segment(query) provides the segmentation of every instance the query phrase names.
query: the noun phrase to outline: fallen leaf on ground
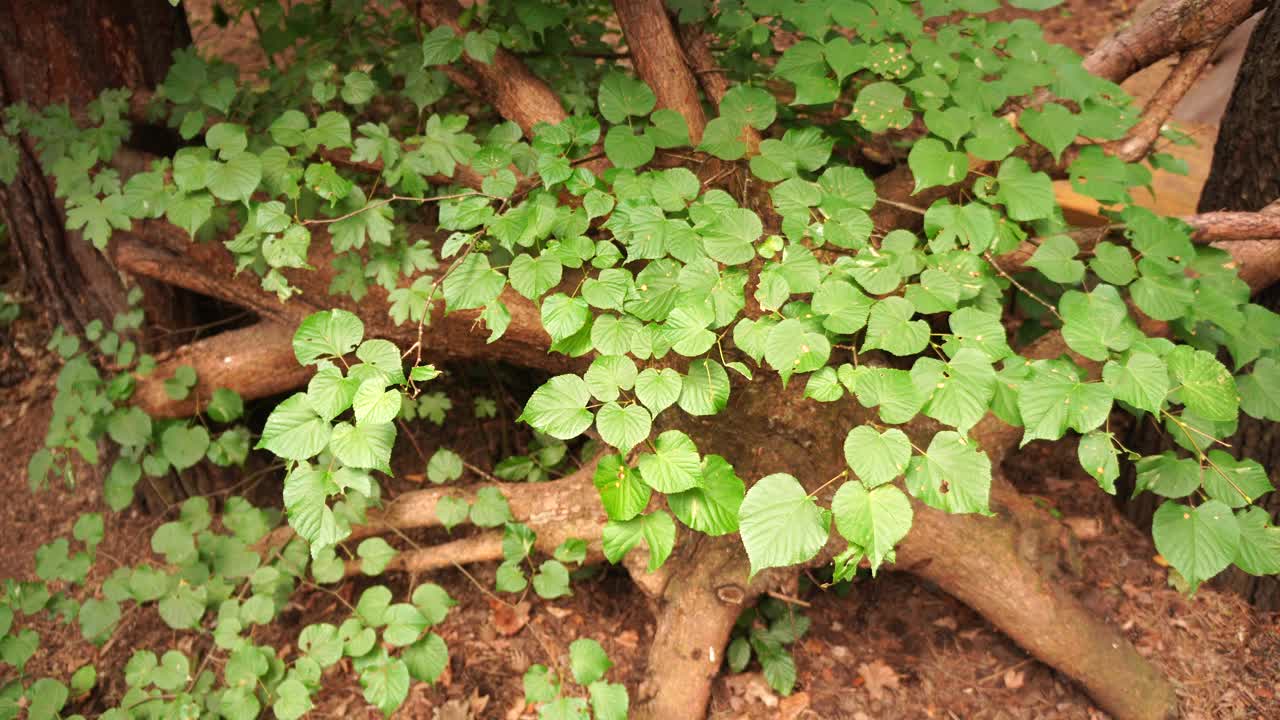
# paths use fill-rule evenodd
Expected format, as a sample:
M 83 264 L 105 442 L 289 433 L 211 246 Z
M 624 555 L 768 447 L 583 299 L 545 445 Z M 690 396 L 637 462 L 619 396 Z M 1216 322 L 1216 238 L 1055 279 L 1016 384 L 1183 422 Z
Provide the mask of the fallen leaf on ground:
M 1003 677 L 1003 681 L 1006 687 L 1010 689 L 1018 689 L 1024 686 L 1025 676 L 1024 672 L 1011 669 L 1005 672 Z
M 898 674 L 889 666 L 878 658 L 870 663 L 863 663 L 859 665 L 858 674 L 864 680 L 866 688 L 873 700 L 881 700 L 885 689 L 898 689 L 900 681 Z
M 810 707 L 810 698 L 807 692 L 799 692 L 781 700 L 779 704 L 778 713 L 779 720 L 794 720 L 803 712 Z
M 492 611 L 493 628 L 501 635 L 510 636 L 518 632 L 529 622 L 530 614 L 530 605 L 527 601 L 512 605 L 490 598 L 488 601 Z

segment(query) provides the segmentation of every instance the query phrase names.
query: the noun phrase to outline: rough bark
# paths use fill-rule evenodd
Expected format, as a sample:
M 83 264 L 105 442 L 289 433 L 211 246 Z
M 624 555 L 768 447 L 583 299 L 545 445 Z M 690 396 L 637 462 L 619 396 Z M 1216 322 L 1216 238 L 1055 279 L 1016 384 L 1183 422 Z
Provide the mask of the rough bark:
M 719 68 L 710 50 L 705 32 L 700 24 L 680 26 L 678 33 L 686 62 L 709 100 L 717 107 L 730 88 L 730 83 L 723 70 Z M 745 126 L 740 137 L 747 146 L 747 155 L 753 155 L 757 152 L 762 139 L 758 131 L 749 126 Z
M 1280 139 L 1274 131 L 1280 121 L 1280 86 L 1276 81 L 1276 68 L 1280 66 L 1280 3 L 1273 2 L 1253 31 L 1220 129 L 1211 170 L 1200 199 L 1199 209 L 1203 212 L 1222 210 L 1270 212 L 1280 214 Z M 1255 460 L 1267 468 L 1273 484 L 1280 484 L 1280 432 L 1275 424 L 1242 416 L 1236 434 L 1227 440 L 1230 454 Z M 1280 610 L 1280 583 L 1273 577 L 1256 578 L 1232 567 L 1216 581 L 1236 591 L 1263 610 Z M 1135 426 L 1126 442 L 1145 453 L 1159 452 L 1172 446 L 1159 428 L 1148 421 Z M 1126 514 L 1141 526 L 1149 526 L 1158 499 L 1146 493 L 1126 506 Z M 1280 311 L 1280 287 L 1270 286 L 1255 301 L 1274 311 Z M 1259 502 L 1275 519 L 1280 518 L 1280 495 L 1272 493 Z M 1276 233 L 1277 241 L 1261 250 L 1280 265 L 1280 232 Z M 1274 275 L 1261 283 L 1264 288 L 1274 279 Z
M 615 0 L 614 5 L 617 18 L 627 40 L 627 46 L 638 74 L 653 90 L 657 98 L 657 108 L 668 108 L 678 112 L 685 118 L 694 147 L 700 142 L 706 121 L 698 95 L 697 86 L 662 0 Z
M 1257 210 L 1280 198 L 1280 133 L 1275 132 L 1280 118 L 1280 78 L 1276 75 L 1280 64 L 1280 3 L 1272 2 L 1251 36 L 1217 139 L 1210 174 L 1200 199 L 1199 208 L 1202 212 L 1217 210 Z
M 36 107 L 65 102 L 78 113 L 104 89 L 120 87 L 152 87 L 165 76 L 173 50 L 191 43 L 183 11 L 162 0 L 89 0 L 79 3 L 40 2 L 35 0 L 11 0 L 0 5 L 0 96 L 0 106 L 24 101 Z M 110 265 L 75 233 L 66 231 L 50 184 L 41 171 L 31 139 L 20 138 L 19 177 L 9 186 L 0 186 L 0 216 L 9 227 L 26 280 L 57 321 L 77 330 L 93 319 L 108 319 L 124 306 L 122 288 Z
M 1137 16 L 1132 22 L 1105 39 L 1085 58 L 1084 67 L 1094 74 L 1117 83 L 1161 59 L 1224 36 L 1253 13 L 1266 5 L 1266 0 L 1167 0 L 1146 14 Z
M 138 382 L 131 402 L 154 417 L 187 417 L 198 413 L 207 405 L 214 391 L 219 388 L 232 388 L 248 399 L 262 398 L 291 390 L 307 382 L 315 367 L 298 365 L 291 343 L 292 329 L 264 320 L 248 327 L 226 331 L 186 345 L 161 358 L 153 372 Z M 171 377 L 178 368 L 185 365 L 193 367 L 197 373 L 198 383 L 184 400 L 174 400 L 164 390 L 163 381 Z
M 541 79 L 534 75 L 521 60 L 504 49 L 498 48 L 491 63 L 484 63 L 464 54 L 472 78 L 477 81 L 479 90 L 503 117 L 517 123 L 527 136 L 531 136 L 533 127 L 540 121 L 555 125 L 568 118 L 556 93 Z M 417 2 L 406 0 L 406 6 L 413 10 L 415 5 L 419 17 L 431 27 L 448 26 L 460 35 L 465 32 L 458 23 L 460 9 L 454 0 L 421 0 Z

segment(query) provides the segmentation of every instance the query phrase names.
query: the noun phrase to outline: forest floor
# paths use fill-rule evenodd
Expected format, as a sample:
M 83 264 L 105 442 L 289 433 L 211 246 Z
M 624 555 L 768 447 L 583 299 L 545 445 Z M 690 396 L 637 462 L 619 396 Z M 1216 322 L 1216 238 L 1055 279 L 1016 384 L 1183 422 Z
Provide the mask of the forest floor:
M 911 576 L 890 571 L 834 590 L 805 582 L 789 609 L 810 619 L 810 630 L 792 647 L 799 675 L 795 693 L 785 698 L 772 693 L 755 664 L 742 674 L 723 673 L 716 685 L 710 715 L 714 720 L 815 718 L 839 720 L 882 718 L 1105 718 L 1074 683 L 1034 660 L 967 607 Z M 1067 582 L 1088 607 L 1125 633 L 1177 686 L 1187 718 L 1280 718 L 1280 617 L 1259 614 L 1237 596 L 1206 587 L 1189 599 L 1171 588 L 1147 533 L 1133 527 L 1076 463 L 1074 445 L 1035 443 L 1013 457 L 1009 474 L 1020 488 L 1069 521 L 1081 545 L 1079 574 Z M 450 667 L 436 685 L 415 684 L 399 717 L 444 720 L 534 718 L 534 711 L 524 706 L 521 675 L 532 663 L 563 667 L 569 643 L 582 636 L 600 640 L 615 664 L 608 677 L 636 691 L 643 682 L 646 652 L 654 630 L 654 616 L 622 572 L 609 569 L 573 583 L 573 596 L 549 602 L 530 594 L 514 612 L 489 600 L 495 567 L 477 566 L 469 574 L 447 570 L 418 577 L 392 576 L 388 582 L 398 594 L 421 580 L 439 583 L 460 603 L 438 629 L 451 649 Z M 16 323 L 0 329 L 0 498 L 1 578 L 34 579 L 34 551 L 43 544 L 68 535 L 78 513 L 101 509 L 101 468 L 84 468 L 75 487 L 56 486 L 31 496 L 26 479 L 26 460 L 42 443 L 58 360 L 43 348 L 52 330 L 37 307 L 28 303 Z M 443 428 L 420 419 L 412 427 L 422 455 L 450 446 L 472 464 L 486 469 L 529 441 L 508 431 L 527 390 L 501 370 L 454 367 L 445 388 L 453 407 Z M 64 678 L 87 661 L 100 667 L 101 686 L 75 706 L 89 717 L 110 706 L 124 690 L 120 669 L 136 649 L 190 648 L 193 638 L 173 633 L 150 607 L 128 612 L 113 636 L 101 649 L 82 642 L 77 628 L 43 621 L 34 626 L 44 639 L 28 670 Z M 1049 15 L 1045 27 L 1052 39 L 1083 51 L 1128 15 L 1135 1 L 1067 0 L 1064 12 Z M 106 536 L 86 594 L 121 561 L 144 562 L 151 531 L 168 517 L 132 510 L 107 516 Z M 287 651 L 301 627 L 344 611 L 330 594 L 299 592 L 281 619 L 255 638 Z M 377 717 L 364 701 L 352 673 L 331 672 L 313 717 Z M 414 487 L 426 461 L 411 447 L 400 447 L 388 495 Z M 252 49 L 197 27 L 197 41 L 243 53 L 243 62 L 253 62 Z M 21 284 L 11 258 L 0 260 L 2 288 L 12 290 Z M 478 396 L 497 401 L 497 418 L 480 420 L 472 409 Z M 257 492 L 278 498 L 279 478 L 263 475 Z M 339 586 L 343 597 L 355 598 L 369 581 L 356 579 Z M 189 2 L 197 15 L 209 3 Z

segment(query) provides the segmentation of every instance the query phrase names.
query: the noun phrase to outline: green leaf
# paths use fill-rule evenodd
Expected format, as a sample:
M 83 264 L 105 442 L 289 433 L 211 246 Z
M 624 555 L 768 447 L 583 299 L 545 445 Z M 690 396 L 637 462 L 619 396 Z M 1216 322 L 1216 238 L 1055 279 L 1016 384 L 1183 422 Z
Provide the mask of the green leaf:
M 608 455 L 600 460 L 593 476 L 593 482 L 599 493 L 601 501 L 610 520 L 619 521 L 630 520 L 643 511 L 648 504 L 651 494 L 651 488 L 642 480 L 638 471 L 626 465 L 624 456 L 618 455 Z
M 275 408 L 267 419 L 257 447 L 267 449 L 279 457 L 291 460 L 306 460 L 320 452 L 330 443 L 331 427 L 328 422 L 317 414 L 308 401 L 306 393 L 296 393 Z
M 708 535 L 719 536 L 738 531 L 739 510 L 745 493 L 745 485 L 725 459 L 717 455 L 709 455 L 703 458 L 701 466 L 701 486 L 668 496 L 668 505 L 677 518 L 690 528 Z
M 481 308 L 496 300 L 506 283 L 505 276 L 491 268 L 488 258 L 483 253 L 471 252 L 443 280 L 443 293 L 448 311 Z
M 680 396 L 683 384 L 682 377 L 679 372 L 671 368 L 664 368 L 660 370 L 653 368 L 646 368 L 637 375 L 634 382 L 636 397 L 655 416 L 676 402 Z
M 480 527 L 497 527 L 512 520 L 512 516 L 507 499 L 497 487 L 482 487 L 476 493 L 475 500 L 471 508 L 470 518 L 472 523 Z
M 613 665 L 600 643 L 593 639 L 587 638 L 581 638 L 570 643 L 570 667 L 574 678 L 579 685 L 588 686 L 603 678 L 608 671 Z
M 119 605 L 115 600 L 90 598 L 81 605 L 77 618 L 79 623 L 82 635 L 85 640 L 96 643 L 102 643 L 110 636 L 121 616 Z
M 683 378 L 678 402 L 681 409 L 690 415 L 705 416 L 717 414 L 726 407 L 731 389 L 727 373 L 719 363 L 713 360 L 701 359 L 690 363 L 687 375 Z
M 26 693 L 31 702 L 27 707 L 27 717 L 31 720 L 53 720 L 60 717 L 60 712 L 66 704 L 69 692 L 66 686 L 51 678 L 41 678 L 33 683 Z
M 463 45 L 467 54 L 474 59 L 485 64 L 491 64 L 498 48 L 500 39 L 496 31 L 489 29 L 467 32 L 463 39 Z
M 864 549 L 868 556 L 873 575 L 893 548 L 908 532 L 912 524 L 913 514 L 909 499 L 903 492 L 893 485 L 884 485 L 868 491 L 862 483 L 855 481 L 846 481 L 837 491 L 832 501 L 832 511 L 838 531 L 849 542 Z
M 463 43 L 457 38 L 454 30 L 447 25 L 439 25 L 424 37 L 422 45 L 423 67 L 438 65 L 447 65 L 457 60 L 463 51 Z
M 1187 458 L 1179 458 L 1170 450 L 1160 455 L 1144 457 L 1136 462 L 1137 480 L 1134 491 L 1135 497 L 1141 490 L 1148 490 L 1163 497 L 1178 498 L 1187 496 L 1201 487 L 1203 471 L 1199 464 L 1194 460 Z
M 1000 320 L 1000 316 L 994 313 L 985 312 L 971 307 L 962 308 L 951 314 L 948 320 L 950 328 L 955 337 L 955 344 L 960 348 L 972 347 L 985 353 L 992 363 L 1011 356 L 1013 352 L 1008 344 L 1005 329 Z M 953 355 L 957 353 L 948 344 L 947 351 Z
M 166 429 L 161 436 L 161 448 L 166 459 L 173 465 L 175 469 L 181 471 L 193 466 L 203 458 L 210 442 L 208 431 L 202 426 L 187 427 L 180 425 L 173 425 Z
M 791 475 L 779 473 L 765 476 L 747 492 L 740 509 L 740 533 L 750 561 L 752 576 L 764 568 L 794 565 L 811 559 L 825 546 L 829 535 L 829 516 L 820 509 L 798 481 Z
M 257 188 L 262 178 L 262 162 L 254 153 L 245 151 L 237 154 L 225 163 L 213 163 L 209 166 L 207 186 L 211 194 L 224 201 L 247 201 Z
M 823 282 L 813 296 L 813 312 L 826 316 L 823 321 L 823 327 L 830 332 L 845 334 L 852 334 L 863 328 L 875 301 L 861 292 L 849 282 L 832 278 Z
M 546 292 L 560 283 L 564 267 L 553 255 L 544 253 L 536 258 L 526 254 L 517 255 L 513 260 L 508 271 L 508 277 L 512 288 L 530 300 L 535 300 Z
M 398 552 L 384 540 L 376 537 L 363 540 L 358 547 L 357 554 L 361 560 L 361 569 L 364 574 L 371 576 L 381 574 Z
M 586 300 L 580 297 L 570 297 L 561 292 L 546 297 L 541 306 L 541 321 L 544 328 L 550 336 L 553 342 L 559 342 L 572 336 L 585 326 L 590 316 L 590 311 Z
M 592 683 L 588 688 L 591 704 L 596 720 L 626 720 L 629 710 L 629 698 L 625 685 L 600 681 Z
M 315 313 L 305 318 L 296 331 L 293 340 L 293 347 L 299 363 L 303 365 L 316 364 L 318 360 L 343 356 L 353 351 L 363 338 L 364 326 L 359 317 L 345 310 L 335 309 Z
M 419 681 L 433 683 L 438 680 L 448 666 L 449 658 L 448 646 L 438 634 L 428 632 L 425 636 L 404 650 L 401 655 L 411 677 Z
M 428 462 L 426 473 L 429 480 L 436 484 L 450 482 L 461 477 L 464 467 L 463 459 L 456 453 L 446 448 L 438 448 Z
M 906 471 L 911 455 L 911 441 L 901 430 L 892 428 L 881 433 L 867 425 L 859 425 L 849 432 L 843 445 L 845 458 L 849 466 L 868 487 L 874 488 L 902 475 Z
M 1237 419 L 1240 400 L 1235 380 L 1223 365 L 1210 353 L 1184 345 L 1176 348 L 1165 357 L 1171 375 L 1178 385 L 1173 388 L 1179 401 L 1190 411 L 1207 420 L 1228 422 Z
M 620 390 L 630 390 L 636 385 L 637 375 L 634 360 L 624 355 L 602 355 L 594 360 L 583 377 L 593 396 L 604 402 L 616 401 L 620 395 Z
M 355 667 L 359 673 L 360 682 L 364 690 L 363 696 L 365 700 L 376 707 L 386 716 L 390 716 L 403 702 L 408 694 L 410 682 L 408 667 L 402 660 L 389 658 L 385 650 L 381 649 L 370 655 L 357 659 Z
M 1053 192 L 1051 180 L 1044 172 L 1033 172 L 1027 162 L 1020 158 L 1015 157 L 1005 159 L 1001 164 L 997 177 L 999 187 L 996 198 L 998 202 L 1003 203 L 1010 218 L 1020 222 L 1051 217 L 1057 205 Z
M 1194 587 L 1225 569 L 1237 555 L 1239 548 L 1240 528 L 1230 508 L 1216 500 L 1208 500 L 1194 509 L 1178 503 L 1165 502 L 1155 512 L 1152 522 L 1152 532 L 1157 551 Z
M 1256 462 L 1248 459 L 1238 460 L 1221 450 L 1211 450 L 1208 454 L 1208 465 L 1203 471 L 1203 487 L 1208 496 L 1232 508 L 1241 508 L 1253 502 L 1261 496 L 1274 490 L 1266 471 Z
M 353 407 L 357 425 L 390 423 L 396 419 L 400 413 L 403 398 L 403 394 L 397 389 L 384 390 L 386 383 L 382 376 L 366 380 L 360 384 L 353 398 Z
M 1064 323 L 1063 337 L 1069 347 L 1084 356 L 1099 361 L 1109 359 L 1109 350 L 1123 351 L 1128 349 L 1135 339 L 1141 336 L 1130 316 L 1126 304 L 1115 287 L 1107 285 L 1100 285 L 1088 294 L 1070 290 L 1062 295 L 1059 306 Z
M 968 173 L 968 157 L 965 153 L 949 151 L 944 143 L 932 138 L 922 138 L 915 143 L 908 156 L 908 163 L 915 180 L 914 194 L 925 188 L 940 186 L 949 186 L 964 180 Z
M 732 208 L 717 213 L 715 218 L 707 228 L 701 232 L 705 253 L 712 259 L 726 265 L 737 265 L 747 263 L 755 257 L 754 243 L 763 232 L 761 221 L 755 213 L 746 209 Z
M 846 119 L 855 120 L 871 133 L 880 133 L 891 128 L 900 129 L 907 127 L 914 116 L 904 105 L 907 93 L 892 82 L 876 82 L 863 87 L 858 93 L 851 113 Z
M 653 159 L 656 149 L 654 142 L 647 134 L 637 134 L 629 127 L 625 125 L 614 125 L 607 133 L 604 142 L 604 148 L 607 158 L 616 166 L 622 168 L 636 168 L 646 164 Z
M 1055 235 L 1042 242 L 1026 264 L 1038 270 L 1051 281 L 1064 284 L 1077 284 L 1084 278 L 1084 263 L 1074 258 L 1080 251 L 1074 240 L 1065 235 Z
M 986 413 L 994 396 L 996 387 L 996 376 L 990 362 L 982 351 L 971 348 L 961 348 L 947 364 L 943 365 L 930 358 L 919 358 L 912 372 L 913 380 L 919 378 L 927 387 L 922 389 L 923 393 L 932 388 L 932 397 L 923 408 L 926 415 L 954 427 L 962 434 L 966 434 Z
M 394 423 L 352 425 L 343 421 L 333 428 L 330 447 L 334 454 L 344 465 L 354 468 L 379 470 L 391 475 L 389 462 L 396 433 Z
M 1078 446 L 1078 459 L 1085 471 L 1096 480 L 1103 489 L 1110 494 L 1115 494 L 1115 481 L 1119 476 L 1119 467 L 1116 448 L 1113 443 L 1113 434 L 1105 432 L 1095 431 L 1082 436 Z
M 1112 392 L 1115 398 L 1132 406 L 1153 413 L 1158 413 L 1164 405 L 1165 398 L 1169 390 L 1169 380 L 1168 371 L 1163 360 L 1149 353 L 1136 351 L 1128 354 L 1122 363 L 1111 359 L 1103 366 L 1103 379 Z
M 1240 532 L 1239 548 L 1234 559 L 1235 564 L 1241 569 L 1250 574 L 1260 576 L 1280 573 L 1280 529 L 1271 525 L 1270 517 L 1266 510 L 1258 507 L 1251 507 L 1236 516 Z
M 648 572 L 653 572 L 660 568 L 674 548 L 676 533 L 675 523 L 667 513 L 662 511 L 657 511 L 626 521 L 609 521 L 602 532 L 602 541 L 604 556 L 612 563 L 616 563 L 642 540 L 646 543 L 649 551 Z
M 151 440 L 152 428 L 151 418 L 145 411 L 135 407 L 117 409 L 107 418 L 106 430 L 113 441 L 123 446 L 138 447 L 146 445 Z
M 582 434 L 593 422 L 593 414 L 585 408 L 591 398 L 589 387 L 583 379 L 575 375 L 561 375 L 552 378 L 537 389 L 530 398 L 518 420 L 523 420 L 538 430 L 558 439 L 567 440 Z
M 901 297 L 888 297 L 877 302 L 870 311 L 864 348 L 869 350 L 879 348 L 896 355 L 905 356 L 917 354 L 927 346 L 929 335 L 929 325 L 923 320 L 910 320 L 915 313 L 915 309 L 911 302 Z
M 436 503 L 436 514 L 445 530 L 449 531 L 466 520 L 469 513 L 470 505 L 463 499 L 450 496 L 444 496 Z
M 1110 413 L 1113 398 L 1110 389 L 1101 383 L 1081 382 L 1072 370 L 1040 364 L 1033 377 L 1021 387 L 1018 398 L 1018 408 L 1025 426 L 1022 446 L 1035 439 L 1058 440 L 1069 426 L 1082 434 L 1093 430 L 1102 425 Z
M 648 115 L 655 107 L 656 97 L 651 89 L 643 82 L 617 72 L 610 72 L 601 80 L 598 93 L 598 102 L 600 113 L 611 124 L 625 123 L 628 117 Z
M 649 436 L 652 424 L 650 413 L 644 408 L 637 405 L 620 406 L 617 402 L 607 402 L 597 411 L 596 424 L 602 440 L 625 454 Z
M 907 488 L 912 494 L 930 506 L 952 513 L 973 513 L 988 514 L 988 500 L 991 482 L 991 464 L 987 455 L 964 437 L 955 432 L 943 431 L 934 435 L 927 450 L 922 455 L 911 458 L 906 475 Z
M 659 435 L 654 444 L 654 452 L 641 453 L 638 459 L 639 468 L 643 481 L 654 489 L 666 494 L 680 492 L 701 485 L 701 470 L 700 459 L 695 443 L 684 433 L 677 430 L 669 430 Z
M 1074 141 L 1080 129 L 1078 118 L 1062 105 L 1055 103 L 1047 103 L 1038 109 L 1029 109 L 1023 112 L 1019 120 L 1019 126 L 1030 138 L 1050 151 L 1056 161 L 1060 158 L 1062 151 Z

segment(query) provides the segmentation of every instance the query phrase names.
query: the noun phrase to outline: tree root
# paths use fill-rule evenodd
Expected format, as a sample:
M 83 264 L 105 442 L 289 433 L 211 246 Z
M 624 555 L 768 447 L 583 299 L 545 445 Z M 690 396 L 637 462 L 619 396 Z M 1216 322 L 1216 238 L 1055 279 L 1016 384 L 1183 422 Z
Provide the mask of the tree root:
M 153 417 L 174 418 L 194 415 L 207 405 L 215 389 L 222 388 L 233 389 L 245 399 L 255 399 L 288 391 L 305 384 L 314 372 L 314 367 L 297 364 L 291 342 L 292 330 L 273 322 L 263 321 L 247 327 L 223 332 L 181 347 L 160 361 L 151 375 L 138 379 L 132 402 Z M 172 376 L 178 368 L 185 365 L 195 368 L 198 383 L 186 398 L 176 401 L 164 390 L 164 381 Z
M 672 559 L 676 564 L 661 600 L 654 639 L 649 651 L 647 678 L 641 690 L 641 701 L 630 716 L 642 720 L 693 720 L 705 717 L 714 681 L 720 670 L 733 627 L 740 613 L 765 589 L 767 581 L 761 576 L 751 583 L 747 580 L 749 565 L 736 535 L 714 538 L 705 536 L 686 543 L 679 558 Z
M 912 530 L 897 550 L 897 566 L 934 583 L 975 610 L 1032 655 L 1077 681 L 1102 708 L 1121 720 L 1166 720 L 1179 714 L 1174 688 L 1153 665 L 1141 657 L 1125 637 L 1088 610 L 1058 584 L 1047 578 L 1042 565 L 1044 542 L 1054 540 L 1044 535 L 1046 516 L 1026 499 L 1013 493 L 1002 493 L 996 508 L 1001 517 L 994 519 L 971 515 L 948 515 L 917 504 Z

